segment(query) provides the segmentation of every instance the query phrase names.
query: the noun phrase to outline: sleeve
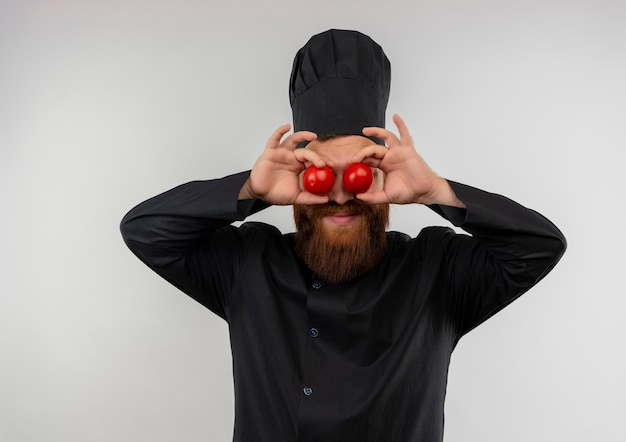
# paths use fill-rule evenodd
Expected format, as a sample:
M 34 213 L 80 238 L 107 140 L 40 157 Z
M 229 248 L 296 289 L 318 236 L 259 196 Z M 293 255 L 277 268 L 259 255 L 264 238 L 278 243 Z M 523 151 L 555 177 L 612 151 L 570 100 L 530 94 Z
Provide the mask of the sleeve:
M 268 206 L 262 200 L 238 200 L 238 194 L 250 172 L 243 172 L 216 180 L 196 181 L 181 185 L 141 203 L 128 212 L 121 221 L 120 227 L 123 239 L 132 252 L 144 263 L 168 281 L 224 319 L 228 317 L 228 299 L 245 245 L 238 229 L 230 225 L 235 221 L 243 220 L 249 215 Z
M 460 335 L 465 334 L 509 304 L 536 284 L 550 272 L 565 252 L 567 245 L 565 237 L 555 225 L 542 215 L 503 196 L 490 193 L 458 183 L 449 182 L 458 198 L 466 204 L 466 210 L 443 206 L 431 206 L 432 209 L 471 235 L 459 235 L 449 232 L 444 239 L 444 255 L 447 263 L 449 287 L 452 298 L 454 320 Z

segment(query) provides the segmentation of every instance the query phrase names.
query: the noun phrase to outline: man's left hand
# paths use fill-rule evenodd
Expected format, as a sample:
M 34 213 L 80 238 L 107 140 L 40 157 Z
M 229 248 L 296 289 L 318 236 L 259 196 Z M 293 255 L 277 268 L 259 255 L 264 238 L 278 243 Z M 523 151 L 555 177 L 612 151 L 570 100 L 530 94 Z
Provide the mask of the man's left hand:
M 369 192 L 357 195 L 359 199 L 365 202 L 376 204 L 384 203 L 407 204 L 415 203 L 428 205 L 435 204 L 440 204 L 458 207 L 466 206 L 459 200 L 447 181 L 433 172 L 415 149 L 411 135 L 405 123 L 399 115 L 395 114 L 393 120 L 398 130 L 399 137 L 390 131 L 382 128 L 370 127 L 363 129 L 363 134 L 372 137 L 377 137 L 385 141 L 387 147 L 375 145 L 364 148 L 353 157 L 353 162 L 363 162 L 384 172 L 385 176 L 384 186 L 381 191 Z

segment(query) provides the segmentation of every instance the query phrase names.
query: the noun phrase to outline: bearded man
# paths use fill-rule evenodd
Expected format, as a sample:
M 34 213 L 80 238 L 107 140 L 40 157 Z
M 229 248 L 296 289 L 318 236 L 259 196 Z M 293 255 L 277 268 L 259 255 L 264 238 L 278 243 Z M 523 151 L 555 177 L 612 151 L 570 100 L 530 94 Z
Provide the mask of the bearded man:
M 552 269 L 565 251 L 566 241 L 560 231 L 543 216 L 504 197 L 445 179 L 435 174 L 416 151 L 408 127 L 398 115 L 392 116 L 399 135 L 384 128 L 391 66 L 381 47 L 367 36 L 355 31 L 332 30 L 313 36 L 295 57 L 290 83 L 290 95 L 295 132 L 289 135 L 290 124 L 277 128 L 251 171 L 213 180 L 189 182 L 139 204 L 124 217 L 121 227 L 125 242 L 140 259 L 174 285 L 228 322 L 232 349 L 235 396 L 234 441 L 339 441 L 344 442 L 443 441 L 444 403 L 450 357 L 460 338 L 532 287 Z M 387 230 L 390 204 L 422 204 L 470 234 L 459 234 L 446 227 L 427 227 L 416 238 Z M 296 233 L 283 234 L 269 224 L 248 222 L 236 227 L 231 224 L 272 205 L 293 205 Z M 332 168 L 336 179 L 331 191 L 321 196 L 302 189 L 300 175 L 309 166 Z M 374 180 L 368 191 L 354 195 L 343 187 L 341 176 L 349 165 L 362 162 L 373 169 Z

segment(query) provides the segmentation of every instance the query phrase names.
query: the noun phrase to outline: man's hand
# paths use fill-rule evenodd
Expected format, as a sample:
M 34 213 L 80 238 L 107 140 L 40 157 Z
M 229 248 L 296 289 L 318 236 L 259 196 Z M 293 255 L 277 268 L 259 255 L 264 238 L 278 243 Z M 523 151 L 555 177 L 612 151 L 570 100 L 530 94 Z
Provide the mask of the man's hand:
M 295 149 L 299 142 L 315 140 L 317 136 L 314 132 L 302 131 L 291 134 L 283 140 L 283 136 L 290 130 L 291 125 L 286 124 L 276 129 L 268 141 L 265 149 L 255 164 L 248 179 L 240 191 L 239 199 L 250 199 L 259 198 L 270 204 L 279 205 L 304 204 L 320 204 L 328 201 L 328 196 L 322 196 L 302 191 L 299 182 L 299 175 L 308 165 L 313 164 L 318 167 L 322 167 L 327 164 L 314 152 L 308 149 Z
M 405 204 L 417 203 L 426 205 L 437 204 L 459 207 L 466 206 L 459 200 L 447 181 L 433 172 L 415 149 L 411 135 L 404 121 L 396 113 L 393 120 L 398 129 L 400 138 L 384 128 L 370 127 L 363 129 L 364 135 L 377 137 L 385 141 L 388 147 L 373 145 L 363 149 L 353 157 L 353 162 L 363 162 L 384 172 L 385 178 L 383 190 L 359 194 L 358 198 L 366 202 L 374 204 L 386 203 Z

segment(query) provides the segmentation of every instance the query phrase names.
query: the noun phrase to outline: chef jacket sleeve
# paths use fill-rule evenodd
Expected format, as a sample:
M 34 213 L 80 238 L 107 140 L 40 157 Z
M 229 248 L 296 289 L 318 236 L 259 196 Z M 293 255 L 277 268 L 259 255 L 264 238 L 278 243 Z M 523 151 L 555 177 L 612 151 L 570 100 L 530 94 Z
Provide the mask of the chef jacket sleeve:
M 542 279 L 557 263 L 565 251 L 567 245 L 565 237 L 557 227 L 542 215 L 503 196 L 487 192 L 462 184 L 449 181 L 459 199 L 465 203 L 466 209 L 434 205 L 432 209 L 471 235 L 448 234 L 443 242 L 448 269 L 449 291 L 459 334 L 463 335 L 512 302 Z
M 127 245 L 138 258 L 164 278 L 221 317 L 227 320 L 228 312 L 228 295 L 231 291 L 237 269 L 245 247 L 245 241 L 238 230 L 230 224 L 241 219 L 268 206 L 260 200 L 238 200 L 238 194 L 250 172 L 243 172 L 219 179 L 204 181 L 195 181 L 175 187 L 136 206 L 125 215 L 120 226 L 123 238 Z M 220 253 L 210 253 L 217 249 Z

